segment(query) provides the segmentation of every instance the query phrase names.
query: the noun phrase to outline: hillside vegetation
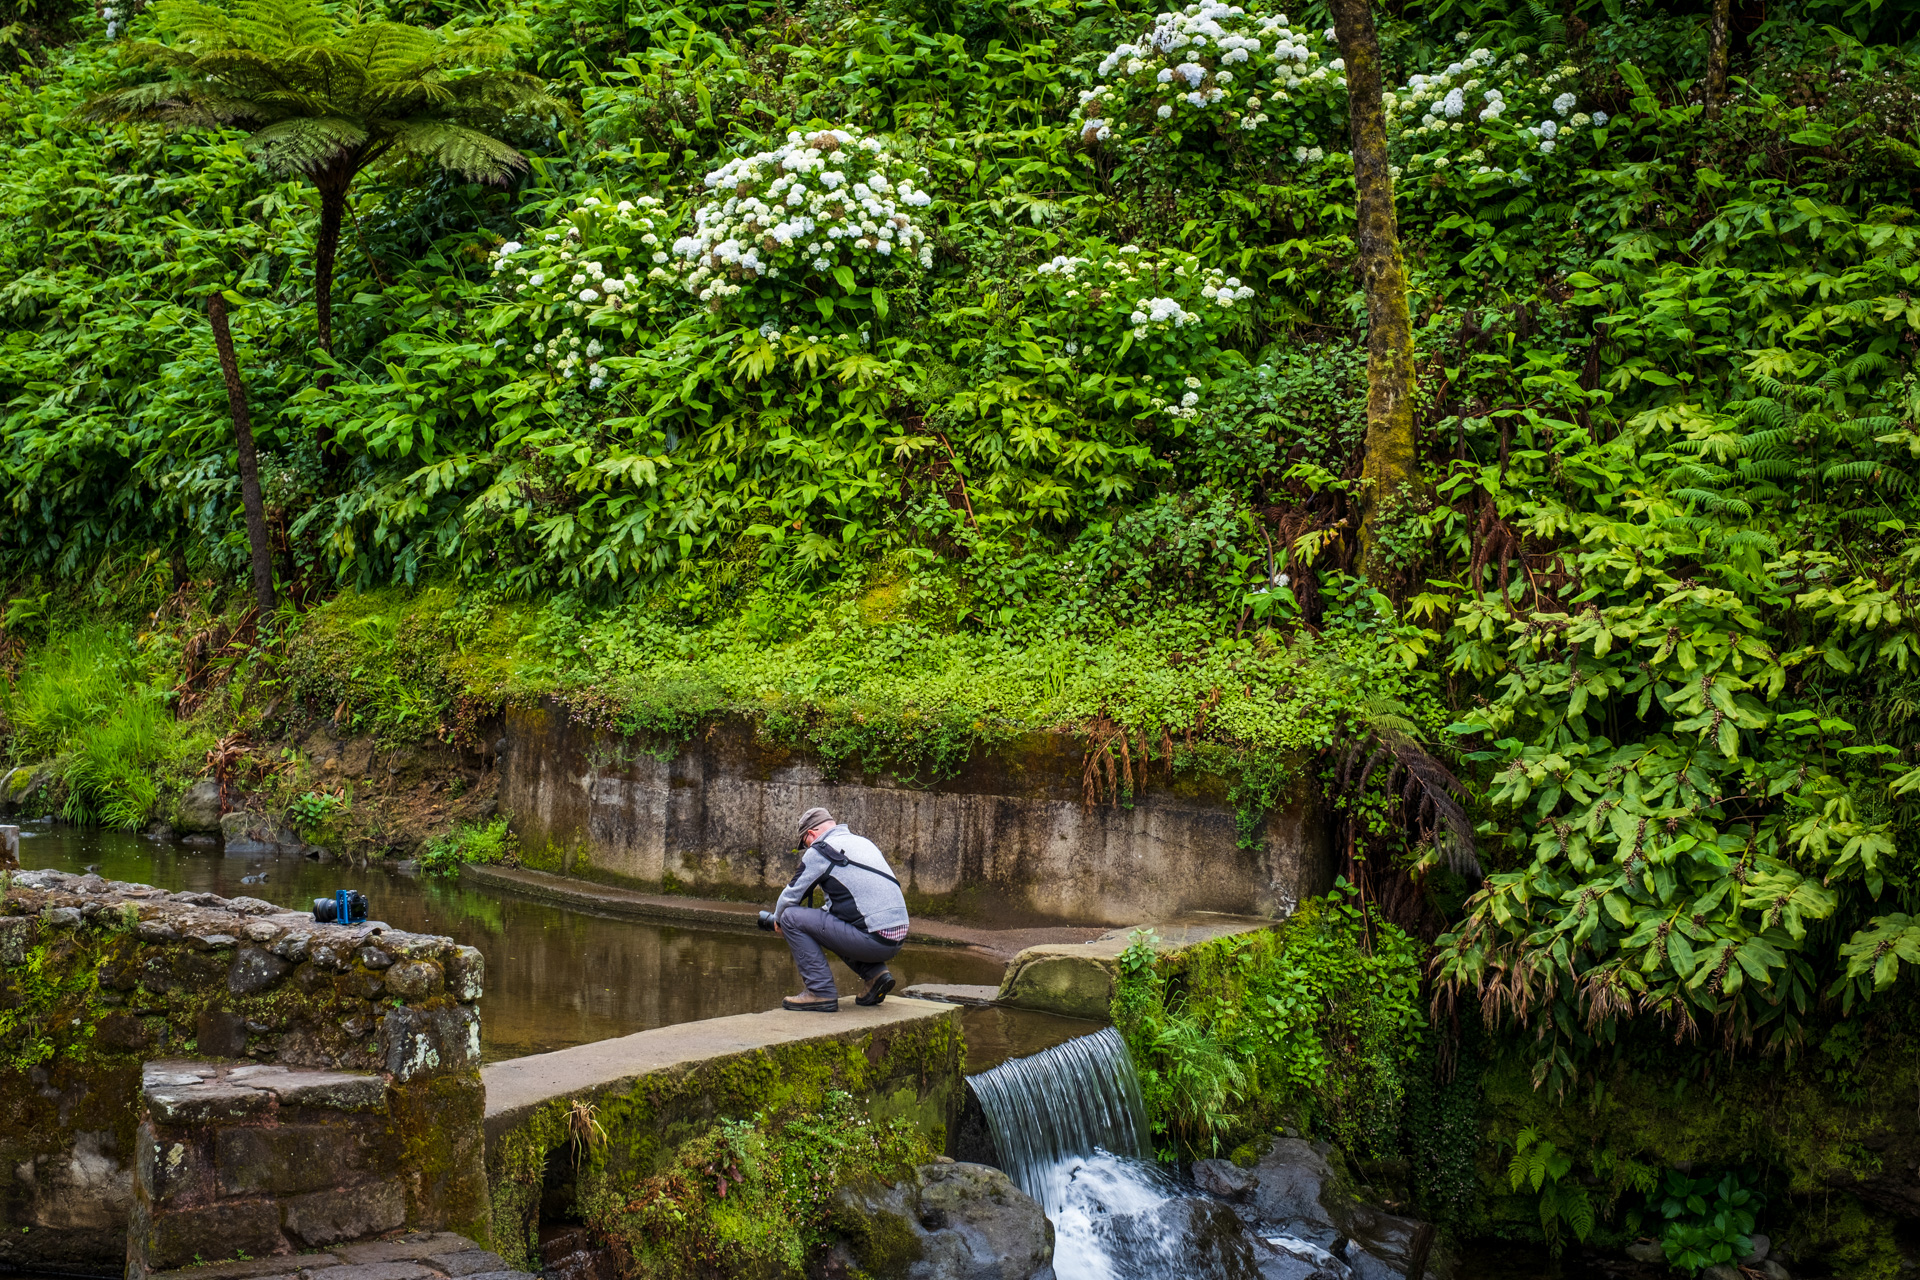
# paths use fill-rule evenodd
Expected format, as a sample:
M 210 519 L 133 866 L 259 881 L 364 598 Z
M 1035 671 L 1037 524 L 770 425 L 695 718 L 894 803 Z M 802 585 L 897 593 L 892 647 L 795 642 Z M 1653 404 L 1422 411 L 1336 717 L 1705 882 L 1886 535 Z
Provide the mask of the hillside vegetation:
M 1733 5 L 1719 70 L 1711 4 L 1570 0 L 1562 6 L 1409 0 L 1379 10 L 1385 117 L 1415 342 L 1417 480 L 1367 494 L 1367 350 L 1345 73 L 1326 8 L 1005 0 L 504 0 L 501 4 L 163 0 L 151 10 L 6 0 L 0 199 L 0 553 L 13 756 L 67 752 L 75 816 L 136 825 L 156 759 L 289 706 L 381 735 L 457 738 L 502 701 L 552 695 L 599 723 L 672 737 L 718 714 L 922 778 L 1032 728 L 1084 734 L 1096 800 L 1125 799 L 1149 766 L 1225 774 L 1248 822 L 1304 777 L 1341 807 L 1342 871 L 1371 909 L 1433 946 L 1428 993 L 1442 1025 L 1482 1022 L 1543 1096 L 1567 1097 L 1622 1062 L 1880 1061 L 1920 964 L 1920 391 L 1919 22 L 1894 3 Z M 67 722 L 52 690 L 87 652 L 136 694 Z M 250 550 L 242 498 L 254 478 L 278 605 L 246 613 Z M 239 66 L 302 68 L 296 91 L 217 80 Z M 233 377 L 224 376 L 207 305 L 217 292 L 233 327 Z M 166 691 L 216 657 L 236 680 Z M 250 408 L 252 447 L 237 447 L 228 391 Z

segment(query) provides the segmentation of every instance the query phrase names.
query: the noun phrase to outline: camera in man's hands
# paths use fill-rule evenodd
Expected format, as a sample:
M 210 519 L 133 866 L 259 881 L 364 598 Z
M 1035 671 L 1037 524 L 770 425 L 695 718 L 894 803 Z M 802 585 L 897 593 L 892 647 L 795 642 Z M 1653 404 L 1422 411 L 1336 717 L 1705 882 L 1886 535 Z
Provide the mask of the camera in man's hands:
M 757 924 L 759 929 L 766 931 L 773 931 L 777 924 L 777 917 L 772 913 L 762 909 L 758 914 Z
M 364 893 L 356 890 L 338 890 L 331 897 L 315 898 L 313 906 L 313 917 L 316 923 L 350 925 L 365 923 L 368 917 L 368 900 Z

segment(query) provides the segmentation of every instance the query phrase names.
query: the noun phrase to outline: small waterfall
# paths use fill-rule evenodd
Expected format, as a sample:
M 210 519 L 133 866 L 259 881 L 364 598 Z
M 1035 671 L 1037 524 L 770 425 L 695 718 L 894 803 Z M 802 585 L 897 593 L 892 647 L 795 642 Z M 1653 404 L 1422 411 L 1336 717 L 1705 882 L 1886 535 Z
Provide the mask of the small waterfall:
M 1039 1203 L 1055 1227 L 1054 1275 L 1060 1280 L 1261 1280 L 1238 1219 L 1225 1205 L 1205 1200 L 1154 1160 L 1139 1082 L 1124 1040 L 1109 1028 L 968 1078 L 987 1120 L 1004 1172 Z
M 1063 1206 L 1048 1199 L 1059 1194 L 1058 1167 L 1066 1160 L 1100 1153 L 1151 1160 L 1150 1134 L 1135 1069 L 1123 1038 L 1110 1026 L 1025 1058 L 1013 1059 L 968 1079 L 981 1104 L 1006 1174 L 1053 1217 Z

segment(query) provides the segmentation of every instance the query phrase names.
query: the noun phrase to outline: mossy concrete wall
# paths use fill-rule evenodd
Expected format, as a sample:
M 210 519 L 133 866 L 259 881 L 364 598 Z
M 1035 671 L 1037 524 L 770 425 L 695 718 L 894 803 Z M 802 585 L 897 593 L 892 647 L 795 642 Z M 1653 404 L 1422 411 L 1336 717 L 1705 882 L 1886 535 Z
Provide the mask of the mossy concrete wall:
M 512 1264 L 530 1267 L 536 1259 L 539 1221 L 619 1204 L 637 1181 L 664 1168 L 676 1147 L 722 1120 L 818 1109 L 830 1091 L 843 1091 L 876 1120 L 911 1119 L 938 1149 L 943 1148 L 963 1097 L 965 1050 L 957 1006 L 894 997 L 875 1009 L 846 1006 L 838 1016 L 780 1011 L 713 1019 L 488 1065 L 482 1074 L 487 1086 L 487 1172 L 491 1184 L 494 1248 Z
M 88 876 L 38 871 L 15 873 L 0 903 L 0 1267 L 119 1269 L 126 1253 L 143 1063 L 177 1057 L 372 1071 L 385 1081 L 396 1139 L 416 1174 L 406 1208 L 408 1224 L 483 1232 L 488 1215 L 480 1138 L 479 999 L 483 978 L 481 955 L 446 938 L 322 925 L 259 900 L 180 894 Z
M 886 851 L 916 911 L 1009 923 L 1060 922 L 1125 925 L 1199 910 L 1278 917 L 1330 885 L 1332 863 L 1326 827 L 1306 788 L 1264 820 L 1254 848 L 1241 848 L 1236 812 L 1220 778 L 1154 775 L 1125 805 L 1085 804 L 1082 742 L 1068 735 L 1035 734 L 978 754 L 954 777 L 924 787 L 848 766 L 835 772 L 804 752 L 762 742 L 744 722 L 718 722 L 667 759 L 647 754 L 637 742 L 571 722 L 564 711 L 550 705 L 507 713 L 501 805 L 512 815 L 527 865 L 610 883 L 733 897 L 765 897 L 794 873 L 796 816 L 811 805 L 824 805 Z

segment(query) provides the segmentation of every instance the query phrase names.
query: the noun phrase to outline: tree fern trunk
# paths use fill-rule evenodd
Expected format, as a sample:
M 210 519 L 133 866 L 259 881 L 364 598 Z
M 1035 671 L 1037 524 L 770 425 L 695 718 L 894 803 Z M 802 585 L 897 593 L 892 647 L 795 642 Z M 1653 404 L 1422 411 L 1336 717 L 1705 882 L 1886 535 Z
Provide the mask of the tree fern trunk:
M 237 446 L 239 472 L 251 557 L 251 566 L 257 604 L 263 616 L 275 607 L 272 561 L 250 417 L 227 317 L 227 305 L 220 291 L 215 291 L 208 299 L 207 310 L 226 387 Z
M 1405 270 L 1399 245 L 1381 91 L 1380 51 L 1369 0 L 1332 0 L 1331 7 L 1349 90 L 1351 135 L 1357 199 L 1355 239 L 1358 265 L 1368 309 L 1368 403 L 1363 478 L 1366 484 L 1360 539 L 1361 565 L 1376 582 L 1386 575 L 1379 556 L 1378 518 L 1417 478 L 1413 409 L 1414 376 L 1413 347 Z
M 335 174 L 326 174 L 317 180 L 321 200 L 319 229 L 315 257 L 315 292 L 318 331 L 321 347 L 330 356 L 334 349 L 331 308 L 331 293 L 338 246 L 343 224 L 349 187 L 348 181 L 341 181 Z

